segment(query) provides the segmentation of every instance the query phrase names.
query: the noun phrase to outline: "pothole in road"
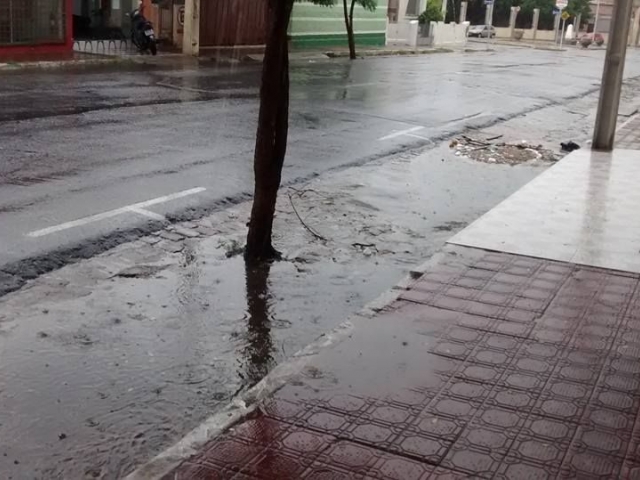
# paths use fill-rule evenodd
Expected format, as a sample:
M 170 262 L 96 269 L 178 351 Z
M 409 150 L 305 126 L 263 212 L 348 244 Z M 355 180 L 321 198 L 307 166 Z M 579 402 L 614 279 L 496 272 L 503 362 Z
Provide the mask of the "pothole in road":
M 455 149 L 455 155 L 483 163 L 515 165 L 535 162 L 550 163 L 554 163 L 560 160 L 564 156 L 540 145 L 531 144 L 524 140 L 518 143 L 508 143 L 504 141 L 493 143 L 501 137 L 493 137 L 486 139 L 477 139 L 466 136 L 462 136 L 451 141 L 450 148 Z

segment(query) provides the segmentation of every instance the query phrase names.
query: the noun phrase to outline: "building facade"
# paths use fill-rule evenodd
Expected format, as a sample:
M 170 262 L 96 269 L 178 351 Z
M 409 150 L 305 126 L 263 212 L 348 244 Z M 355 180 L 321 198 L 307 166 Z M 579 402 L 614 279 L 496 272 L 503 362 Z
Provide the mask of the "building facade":
M 183 53 L 197 55 L 203 50 L 209 48 L 244 47 L 260 47 L 265 44 L 267 33 L 267 0 L 185 0 L 184 29 Z M 319 48 L 335 46 L 347 46 L 346 30 L 341 0 L 337 1 L 335 6 L 329 7 L 318 6 L 307 0 L 294 2 L 289 30 L 292 46 L 296 48 Z M 357 5 L 354 12 L 354 24 L 356 45 L 384 45 L 386 36 L 387 8 L 386 2 L 381 2 L 373 13 Z
M 71 52 L 73 44 L 72 17 L 73 0 L 0 0 L 0 54 L 51 53 Z
M 291 21 L 289 29 L 293 47 L 304 48 L 347 46 L 347 37 L 342 2 L 341 0 L 332 7 L 325 7 L 316 5 L 309 1 L 296 2 L 293 8 Z M 381 46 L 385 45 L 387 19 L 387 4 L 385 0 L 377 5 L 376 10 L 372 12 L 365 9 L 357 3 L 354 12 L 354 29 L 356 46 Z

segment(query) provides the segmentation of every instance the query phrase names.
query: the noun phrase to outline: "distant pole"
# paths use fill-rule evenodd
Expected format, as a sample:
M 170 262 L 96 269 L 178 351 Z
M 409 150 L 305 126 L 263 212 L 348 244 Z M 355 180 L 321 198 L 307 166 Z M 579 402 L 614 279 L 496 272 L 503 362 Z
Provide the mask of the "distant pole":
M 601 0 L 597 0 L 596 4 L 596 8 L 593 32 L 594 42 L 595 40 L 595 34 L 597 33 L 597 29 L 599 17 L 600 1 Z
M 484 3 L 486 8 L 485 11 L 485 25 L 487 33 L 486 42 L 485 46 L 488 51 L 490 42 L 491 44 L 492 31 L 491 27 L 493 22 L 493 16 L 494 0 L 485 0 Z M 478 38 L 482 38 L 482 34 L 481 36 Z
M 565 32 L 565 25 L 566 21 L 563 17 L 562 21 L 562 25 L 560 39 L 560 49 L 562 49 Z
M 612 14 L 604 66 L 592 145 L 593 150 L 611 151 L 613 149 L 623 75 L 632 8 L 632 0 L 615 0 Z
M 468 3 L 467 1 L 462 1 L 460 7 L 460 14 L 459 23 L 463 24 L 466 20 L 467 13 Z

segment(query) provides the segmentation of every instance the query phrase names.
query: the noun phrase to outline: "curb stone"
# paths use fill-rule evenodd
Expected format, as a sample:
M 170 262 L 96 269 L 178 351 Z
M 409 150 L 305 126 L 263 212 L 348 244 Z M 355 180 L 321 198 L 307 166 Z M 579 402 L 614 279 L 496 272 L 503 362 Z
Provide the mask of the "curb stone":
M 46 69 L 67 68 L 71 68 L 79 66 L 84 66 L 116 64 L 132 61 L 124 57 L 109 57 L 107 58 L 100 58 L 80 60 L 39 61 L 33 62 L 16 62 L 0 63 L 0 71 L 15 71 L 35 69 Z
M 357 52 L 357 57 L 380 56 L 411 55 L 437 54 L 438 53 L 452 53 L 456 50 L 444 48 L 424 48 L 422 49 L 418 48 L 416 49 L 393 49 L 371 50 L 364 50 Z M 329 58 L 344 58 L 349 57 L 349 51 L 328 51 L 324 54 Z

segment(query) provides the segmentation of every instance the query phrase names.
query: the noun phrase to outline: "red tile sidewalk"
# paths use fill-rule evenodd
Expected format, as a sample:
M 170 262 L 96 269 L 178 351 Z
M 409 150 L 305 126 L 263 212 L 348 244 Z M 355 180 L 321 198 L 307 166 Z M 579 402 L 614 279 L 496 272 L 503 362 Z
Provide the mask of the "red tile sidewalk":
M 202 451 L 163 478 L 169 479 L 323 479 L 364 479 L 409 480 L 469 478 L 526 479 L 567 478 L 640 478 L 640 302 L 639 275 L 459 247 L 447 247 L 444 259 L 400 294 L 400 299 L 372 318 L 358 320 L 351 337 L 321 352 L 299 376 L 277 392 L 252 416 L 209 443 Z

